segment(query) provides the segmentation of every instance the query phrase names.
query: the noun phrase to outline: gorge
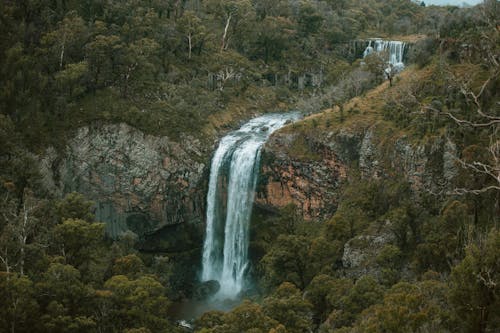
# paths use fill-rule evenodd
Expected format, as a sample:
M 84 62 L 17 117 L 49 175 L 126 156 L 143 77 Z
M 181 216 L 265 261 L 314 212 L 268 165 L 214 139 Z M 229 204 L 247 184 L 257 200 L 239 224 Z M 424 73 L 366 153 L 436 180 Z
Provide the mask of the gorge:
M 0 296 L 0 332 L 28 333 L 332 333 L 361 332 L 421 333 L 426 332 L 490 333 L 500 328 L 500 323 L 500 208 L 500 101 L 500 6 L 498 0 L 486 0 L 472 8 L 428 6 L 427 2 L 410 0 L 152 0 L 2 1 L 0 5 Z

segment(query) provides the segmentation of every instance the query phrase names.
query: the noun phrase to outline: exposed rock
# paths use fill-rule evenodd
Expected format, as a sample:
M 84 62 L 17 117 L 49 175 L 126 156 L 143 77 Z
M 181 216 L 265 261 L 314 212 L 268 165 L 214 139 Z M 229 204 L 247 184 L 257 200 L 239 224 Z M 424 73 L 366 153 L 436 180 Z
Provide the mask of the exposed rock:
M 354 172 L 359 172 L 364 179 L 383 178 L 403 178 L 407 180 L 415 193 L 424 192 L 441 193 L 450 189 L 458 172 L 456 162 L 456 145 L 444 136 L 427 137 L 423 139 L 416 139 L 384 122 L 380 121 L 368 126 L 351 122 L 346 125 L 340 124 L 336 129 L 317 131 L 306 125 L 296 131 L 288 129 L 274 133 L 263 151 L 262 170 L 257 204 L 278 208 L 293 202 L 302 212 L 305 219 L 324 219 L 334 214 L 340 198 L 340 185 Z M 377 262 L 377 258 L 386 246 L 395 245 L 395 236 L 391 230 L 391 221 L 386 221 L 385 225 L 377 230 L 369 230 L 345 243 L 342 259 L 342 272 L 347 276 L 356 279 L 367 274 L 389 281 L 393 274 L 409 277 L 409 268 L 404 266 L 392 271 L 380 266 Z
M 374 178 L 378 178 L 380 173 L 379 165 L 379 161 L 377 159 L 377 152 L 373 138 L 374 134 L 373 129 L 369 129 L 366 133 L 362 141 L 361 147 L 359 155 L 359 167 L 361 172 L 364 177 L 369 176 Z
M 300 159 L 293 159 L 286 153 L 287 149 L 297 138 L 297 134 L 282 133 L 271 137 L 263 152 L 263 160 L 256 203 L 262 205 L 276 207 L 283 207 L 291 203 L 295 204 L 302 212 L 306 219 L 325 217 L 334 211 L 339 196 L 338 189 L 342 180 L 346 178 L 347 166 L 330 147 L 314 141 L 314 153 L 318 154 L 318 158 Z
M 394 242 L 394 235 L 388 232 L 381 232 L 376 235 L 361 235 L 354 238 L 347 242 L 344 246 L 344 250 L 342 260 L 343 271 L 345 275 L 351 278 L 357 278 L 369 274 L 375 276 L 379 276 L 379 268 L 375 263 L 377 257 L 384 246 L 393 242 Z
M 423 142 L 415 141 L 404 135 L 395 135 L 388 137 L 376 133 L 383 133 L 382 125 L 377 124 L 370 129 L 365 136 L 360 154 L 360 168 L 363 177 L 368 178 L 403 176 L 411 185 L 413 190 L 420 192 L 424 191 L 434 193 L 439 193 L 451 189 L 453 179 L 458 173 L 456 162 L 456 146 L 449 139 L 439 136 L 432 137 Z
M 383 178 L 388 179 L 402 178 L 409 182 L 414 193 L 442 193 L 452 189 L 458 170 L 456 159 L 457 149 L 454 143 L 444 136 L 439 135 L 417 138 L 409 133 L 391 126 L 389 122 L 381 121 L 369 124 L 353 122 L 337 124 L 336 129 L 324 126 L 318 131 L 312 122 L 295 128 L 286 128 L 273 134 L 263 152 L 261 179 L 256 202 L 269 208 L 279 208 L 293 203 L 300 209 L 305 219 L 325 219 L 334 214 L 340 198 L 340 187 L 347 177 L 358 171 L 363 179 Z M 387 221 L 381 228 L 367 230 L 362 234 L 350 240 L 345 244 L 342 259 L 342 270 L 344 275 L 356 279 L 364 275 L 369 274 L 387 282 L 396 276 L 410 278 L 411 274 L 408 266 L 400 266 L 391 270 L 381 266 L 376 260 L 386 246 L 394 246 L 396 240 L 391 228 L 391 221 Z
M 414 140 L 401 133 L 390 128 L 387 122 L 378 122 L 366 128 L 364 124 L 357 126 L 341 126 L 329 131 L 305 132 L 287 130 L 279 131 L 272 136 L 264 148 L 256 203 L 278 209 L 292 203 L 302 210 L 304 218 L 327 218 L 333 214 L 338 204 L 340 186 L 354 168 L 358 167 L 362 177 L 368 179 L 398 177 L 404 177 L 411 185 L 413 190 L 439 193 L 451 188 L 453 180 L 457 173 L 457 166 L 455 161 L 456 147 L 449 139 L 439 136 L 432 137 L 423 142 Z
M 147 135 L 125 124 L 87 126 L 79 129 L 75 137 L 69 141 L 64 156 L 57 157 L 53 150 L 49 150 L 42 161 L 42 167 L 46 185 L 57 189 L 61 194 L 76 191 L 84 194 L 96 202 L 96 219 L 107 222 L 107 233 L 114 238 L 126 230 L 131 230 L 140 236 L 150 234 L 168 225 L 202 220 L 204 209 L 205 160 L 207 155 L 199 141 L 190 137 L 184 137 L 181 144 L 162 137 Z M 58 158 L 60 163 L 54 163 Z
M 220 285 L 218 281 L 214 280 L 210 280 L 208 281 L 202 282 L 198 285 L 196 287 L 194 291 L 194 298 L 198 300 L 204 300 L 214 295 L 219 291 L 220 287 Z

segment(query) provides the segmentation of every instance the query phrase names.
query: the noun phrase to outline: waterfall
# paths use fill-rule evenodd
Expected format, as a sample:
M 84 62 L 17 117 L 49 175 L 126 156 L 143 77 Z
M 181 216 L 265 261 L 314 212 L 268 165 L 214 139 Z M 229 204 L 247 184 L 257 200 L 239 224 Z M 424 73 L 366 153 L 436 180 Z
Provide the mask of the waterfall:
M 298 119 L 298 113 L 269 114 L 254 119 L 243 125 L 240 129 L 230 133 L 222 139 L 212 159 L 207 198 L 206 233 L 203 251 L 201 281 L 217 280 L 220 285 L 220 289 L 216 297 L 223 298 L 235 298 L 244 287 L 248 263 L 249 225 L 258 173 L 261 148 L 272 133 L 283 126 L 287 121 Z
M 398 41 L 375 40 L 373 41 L 370 40 L 368 45 L 363 54 L 363 57 L 365 57 L 373 52 L 381 52 L 386 51 L 389 56 L 388 63 L 391 64 L 398 72 L 404 68 L 403 58 L 406 45 L 404 42 Z

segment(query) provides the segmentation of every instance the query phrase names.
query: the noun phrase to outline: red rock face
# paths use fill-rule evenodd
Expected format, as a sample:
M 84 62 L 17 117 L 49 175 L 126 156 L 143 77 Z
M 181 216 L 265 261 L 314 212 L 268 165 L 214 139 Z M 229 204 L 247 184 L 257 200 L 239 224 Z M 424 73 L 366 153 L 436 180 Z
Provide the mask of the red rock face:
M 340 196 L 340 186 L 346 180 L 351 168 L 359 170 L 361 178 L 370 179 L 400 177 L 407 180 L 415 192 L 429 191 L 435 193 L 440 193 L 450 188 L 457 173 L 454 157 L 456 153 L 456 146 L 446 138 L 437 137 L 424 144 L 412 141 L 406 136 L 397 132 L 388 137 L 383 128 L 384 124 L 376 123 L 368 127 L 361 126 L 350 129 L 341 128 L 327 133 L 320 132 L 306 133 L 299 131 L 295 133 L 277 132 L 270 139 L 263 151 L 259 184 L 257 190 L 256 203 L 271 208 L 280 208 L 292 203 L 300 209 L 305 219 L 323 220 L 328 218 L 335 212 Z
M 291 140 L 280 134 L 272 139 L 266 147 L 263 153 L 263 159 L 256 202 L 258 204 L 275 208 L 280 208 L 292 203 L 299 208 L 306 220 L 322 218 L 326 218 L 332 215 L 338 205 L 338 189 L 340 185 L 347 177 L 347 166 L 336 156 L 334 152 L 326 147 L 319 145 L 315 148 L 315 159 L 293 158 L 283 150 L 282 140 Z

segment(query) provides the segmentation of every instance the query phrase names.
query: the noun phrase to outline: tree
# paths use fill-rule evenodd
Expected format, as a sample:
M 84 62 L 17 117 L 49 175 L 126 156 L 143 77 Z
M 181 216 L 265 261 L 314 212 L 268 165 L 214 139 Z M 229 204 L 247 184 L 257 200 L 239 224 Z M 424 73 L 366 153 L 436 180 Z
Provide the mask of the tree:
M 178 20 L 177 25 L 179 30 L 186 38 L 188 42 L 188 59 L 191 59 L 192 55 L 192 49 L 197 45 L 201 45 L 206 34 L 205 29 L 200 18 L 192 11 L 186 11 L 182 17 Z
M 141 259 L 135 254 L 131 254 L 120 258 L 117 258 L 114 263 L 112 270 L 113 270 L 113 275 L 124 275 L 130 278 L 135 278 L 143 274 L 145 270 L 145 266 Z
M 337 211 L 333 218 L 329 221 L 327 223 L 325 227 L 325 231 L 327 239 L 334 240 L 340 240 L 344 242 L 354 237 L 366 228 L 368 221 L 365 212 L 361 208 L 348 205 L 342 205 Z
M 392 71 L 391 69 L 389 75 L 386 70 L 388 67 L 388 53 L 384 51 L 385 52 L 373 52 L 365 57 L 364 60 L 369 72 L 371 72 L 375 77 L 376 82 L 380 82 L 384 74 L 389 79 L 390 76 L 390 83 L 392 83 Z
M 353 284 L 349 279 L 335 279 L 329 275 L 322 274 L 316 275 L 308 286 L 305 291 L 305 297 L 314 307 L 315 322 L 319 325 L 319 324 L 324 322 L 334 309 L 340 307 L 340 300 L 347 295 Z
M 58 29 L 50 32 L 41 38 L 42 46 L 41 52 L 48 57 L 47 62 L 52 70 L 56 69 L 60 70 L 64 69 L 66 63 L 73 63 L 82 60 L 82 49 L 86 39 L 88 36 L 88 31 L 84 20 L 78 16 L 76 12 L 73 11 L 68 13 L 64 19 L 59 24 Z
M 456 188 L 452 193 L 457 194 L 470 194 L 479 195 L 489 191 L 500 192 L 500 141 L 498 134 L 500 122 L 495 101 L 498 97 L 497 86 L 500 76 L 500 62 L 498 58 L 499 51 L 500 32 L 497 28 L 500 7 L 497 1 L 487 0 L 476 8 L 475 15 L 467 16 L 456 15 L 451 18 L 464 20 L 457 31 L 448 26 L 443 25 L 443 34 L 457 38 L 457 43 L 452 50 L 456 54 L 461 54 L 461 59 L 456 60 L 473 63 L 463 68 L 449 64 L 443 68 L 443 75 L 450 90 L 456 92 L 457 96 L 452 100 L 456 103 L 449 103 L 444 107 L 437 107 L 426 101 L 421 104 L 422 109 L 431 111 L 446 116 L 455 124 L 466 129 L 487 133 L 488 140 L 480 146 L 488 158 L 480 160 L 469 160 L 463 156 L 456 159 L 460 166 L 468 171 L 487 177 L 489 182 L 474 188 Z M 468 45 L 466 53 L 460 51 L 458 45 Z M 497 193 L 496 210 L 500 213 L 500 205 Z M 481 132 L 482 137 L 487 136 Z
M 46 331 L 54 332 L 85 332 L 95 326 L 95 323 L 91 317 L 86 314 L 85 300 L 90 296 L 91 290 L 82 283 L 80 273 L 74 266 L 57 263 L 53 263 L 43 275 L 41 280 L 36 286 L 40 304 L 44 309 L 41 321 Z
M 450 280 L 451 301 L 456 313 L 456 319 L 459 325 L 465 328 L 467 332 L 487 332 L 491 329 L 492 330 L 500 325 L 500 316 L 497 310 L 500 306 L 500 290 L 498 287 L 500 284 L 500 232 L 496 229 L 492 229 L 484 239 L 480 238 L 477 242 L 470 244 L 467 248 L 465 257 L 462 262 L 453 268 Z
M 277 322 L 266 315 L 261 306 L 247 300 L 231 311 L 225 314 L 223 318 L 224 325 L 214 327 L 212 332 L 214 333 L 251 332 L 256 332 L 254 333 L 263 332 L 261 333 L 267 332 L 272 328 L 277 326 Z
M 333 321 L 338 326 L 336 327 L 348 326 L 352 324 L 357 315 L 361 313 L 365 309 L 374 304 L 380 303 L 383 295 L 383 289 L 373 277 L 367 275 L 359 279 L 354 285 L 347 295 L 342 298 L 340 302 L 340 307 L 333 311 Z M 330 315 L 330 321 L 332 318 Z
M 308 35 L 316 34 L 320 30 L 322 23 L 323 25 L 324 18 L 310 2 L 300 2 L 300 8 L 298 18 L 298 23 L 300 32 L 305 36 L 310 36 Z
M 88 71 L 88 64 L 85 60 L 80 62 L 76 63 L 67 64 L 65 68 L 55 74 L 55 78 L 56 84 L 60 90 L 63 94 L 68 96 L 68 100 L 69 99 L 81 96 L 85 91 L 84 79 L 87 77 Z
M 264 257 L 261 261 L 263 265 L 265 273 L 265 278 L 270 285 L 276 285 L 286 281 L 291 282 L 303 289 L 307 286 L 315 273 L 309 270 L 310 262 L 309 254 L 310 242 L 307 237 L 295 235 L 280 235 L 274 245 Z
M 88 200 L 81 194 L 74 192 L 66 195 L 64 199 L 60 200 L 56 203 L 56 213 L 60 220 L 60 222 L 67 219 L 77 219 L 84 220 L 89 222 L 93 222 L 95 217 L 93 211 L 94 202 Z
M 115 327 L 119 329 L 132 328 L 139 328 L 143 327 L 155 332 L 168 329 L 170 325 L 167 320 L 166 315 L 170 302 L 165 295 L 165 289 L 157 280 L 150 276 L 142 276 L 134 280 L 132 280 L 123 275 L 117 275 L 110 278 L 103 287 L 112 292 L 111 299 L 114 309 L 111 317 L 115 322 Z
M 254 10 L 249 0 L 209 0 L 206 5 L 208 12 L 221 19 L 224 23 L 223 33 L 221 38 L 220 51 L 224 51 L 228 49 L 231 38 L 232 38 L 241 24 L 247 20 L 253 18 L 254 14 Z
M 0 299 L 3 299 L 0 303 L 0 310 L 2 314 L 0 317 L 0 330 L 3 332 L 28 332 L 37 324 L 38 314 L 38 305 L 35 299 L 35 290 L 32 282 L 28 277 L 15 274 L 0 272 Z
M 265 63 L 269 63 L 271 61 L 280 61 L 282 58 L 282 53 L 286 52 L 290 46 L 290 40 L 293 36 L 292 29 L 292 23 L 288 18 L 280 17 L 268 16 L 258 23 L 256 30 L 255 40 L 253 44 L 254 49 L 252 53 L 257 57 L 263 59 Z
M 119 36 L 111 34 L 109 35 L 98 34 L 85 45 L 85 53 L 88 59 L 88 65 L 90 74 L 92 81 L 92 85 L 93 89 L 102 88 L 100 87 L 111 85 L 115 79 L 114 75 L 116 74 L 113 69 L 117 67 L 120 55 L 123 51 L 123 44 L 122 44 Z M 99 25 L 99 21 L 94 24 Z
M 427 331 L 428 332 L 439 332 L 448 331 L 449 306 L 446 295 L 447 289 L 444 283 L 434 280 L 428 280 L 414 284 L 402 282 L 395 285 L 383 296 L 383 303 L 375 305 L 364 311 L 359 322 L 355 327 L 361 332 L 371 333 L 380 332 L 391 332 L 398 333 Z
M 36 216 L 37 209 L 40 209 L 41 204 L 28 189 L 25 189 L 23 197 L 21 202 L 11 197 L 10 193 L 6 193 L 3 199 L 2 206 L 2 213 L 0 222 L 0 260 L 3 265 L 6 272 L 8 273 L 15 269 L 23 276 L 25 272 L 26 253 L 30 244 L 42 225 Z
M 120 79 L 122 96 L 127 98 L 131 88 L 135 88 L 135 91 L 140 91 L 150 87 L 158 67 L 154 65 L 158 62 L 158 52 L 160 47 L 156 40 L 149 38 L 142 38 L 128 44 L 123 50 L 122 56 L 120 60 Z
M 291 12 L 290 6 L 287 0 L 282 0 L 268 1 L 264 0 L 254 0 L 253 3 L 256 13 L 258 19 L 263 20 L 268 16 L 279 17 L 286 17 L 290 16 Z
M 302 297 L 301 291 L 294 285 L 288 282 L 283 282 L 272 295 L 264 300 L 263 308 L 265 313 L 269 316 L 285 326 L 287 332 L 294 333 L 309 332 L 312 327 L 312 305 Z
M 67 219 L 61 224 L 54 227 L 53 232 L 54 242 L 53 246 L 57 249 L 57 252 L 64 258 L 65 262 L 74 266 L 80 269 L 88 269 L 91 262 L 96 261 L 99 257 L 99 246 L 104 237 L 104 223 L 91 223 L 77 219 Z
M 467 206 L 463 203 L 456 201 L 452 201 L 444 207 L 443 211 L 438 218 L 425 220 L 423 228 L 424 242 L 418 245 L 416 258 L 417 264 L 417 268 L 422 271 L 426 271 L 430 269 L 441 272 L 446 271 L 450 271 L 453 266 L 455 266 L 459 259 L 463 258 L 465 244 L 467 236 L 466 234 L 469 217 Z

